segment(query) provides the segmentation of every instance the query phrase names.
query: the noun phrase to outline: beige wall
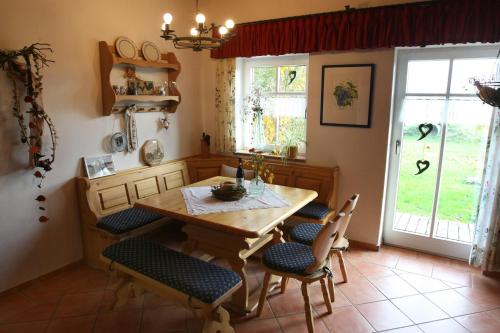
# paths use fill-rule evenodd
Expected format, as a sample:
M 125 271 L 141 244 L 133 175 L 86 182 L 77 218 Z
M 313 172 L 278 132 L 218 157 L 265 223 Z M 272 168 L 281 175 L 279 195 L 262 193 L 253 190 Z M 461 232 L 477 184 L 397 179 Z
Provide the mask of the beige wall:
M 50 42 L 54 50 L 53 59 L 57 62 L 45 71 L 43 99 L 46 109 L 53 119 L 60 137 L 53 171 L 49 173 L 42 190 L 37 190 L 31 171 L 26 168 L 27 158 L 26 147 L 20 144 L 16 121 L 11 115 L 10 87 L 6 83 L 4 74 L 0 72 L 0 252 L 2 256 L 0 263 L 0 291 L 38 276 L 80 259 L 82 255 L 77 203 L 73 178 L 81 173 L 81 157 L 104 154 L 103 139 L 121 127 L 121 116 L 102 117 L 100 101 L 100 82 L 97 41 L 105 40 L 112 44 L 115 38 L 121 35 L 128 36 L 139 45 L 147 39 L 156 43 L 162 51 L 173 51 L 172 45 L 159 39 L 162 13 L 168 9 L 173 13 L 176 25 L 180 29 L 188 30 L 181 22 L 189 22 L 193 3 L 183 0 L 168 1 L 160 0 L 137 1 L 125 0 L 89 0 L 85 1 L 37 0 L 12 1 L 2 0 L 0 4 L 0 48 L 20 48 L 33 42 Z M 184 69 L 178 79 L 178 85 L 183 94 L 183 101 L 176 114 L 172 118 L 171 128 L 166 132 L 157 128 L 157 123 L 160 113 L 138 115 L 138 133 L 140 146 L 146 139 L 159 138 L 166 148 L 167 159 L 174 159 L 198 153 L 201 132 L 199 90 L 200 55 L 189 51 L 175 51 Z M 120 153 L 114 154 L 117 169 L 124 169 L 141 165 L 138 152 L 128 154 Z M 34 199 L 39 193 L 47 196 L 47 213 L 51 220 L 43 225 L 37 221 L 40 212 Z
M 378 245 L 380 237 L 389 123 L 394 50 L 378 50 L 373 51 L 337 52 L 310 55 L 309 63 L 308 114 L 307 139 L 307 163 L 312 165 L 331 166 L 339 165 L 340 169 L 339 201 L 343 201 L 356 192 L 361 194 L 360 201 L 348 232 L 350 239 Z M 321 66 L 325 64 L 348 64 L 352 63 L 376 63 L 371 129 L 319 126 L 321 72 Z M 245 6 L 243 1 L 218 0 L 210 0 L 205 7 L 199 6 L 205 11 L 209 21 L 222 22 L 230 16 L 237 22 L 243 22 L 339 10 L 343 9 L 346 2 L 326 0 L 307 1 L 293 0 L 276 0 L 272 1 L 258 0 L 252 1 L 250 6 Z M 206 84 L 203 90 L 203 129 L 209 133 L 215 133 L 215 111 L 213 106 L 214 76 L 215 61 L 205 55 L 203 59 L 203 77 Z M 415 1 L 373 0 L 375 1 L 353 1 L 347 2 L 353 7 L 358 8 Z

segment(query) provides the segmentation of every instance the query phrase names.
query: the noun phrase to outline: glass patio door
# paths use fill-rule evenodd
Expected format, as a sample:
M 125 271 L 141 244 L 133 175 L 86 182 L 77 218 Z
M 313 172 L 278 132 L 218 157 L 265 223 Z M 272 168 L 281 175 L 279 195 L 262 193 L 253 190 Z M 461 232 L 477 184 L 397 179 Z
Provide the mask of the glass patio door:
M 487 140 L 491 125 L 492 107 L 482 103 L 476 95 L 471 79 L 488 80 L 497 70 L 496 47 L 444 47 L 425 49 L 397 49 L 397 59 L 388 183 L 383 238 L 386 243 L 467 260 L 471 247 L 482 180 Z

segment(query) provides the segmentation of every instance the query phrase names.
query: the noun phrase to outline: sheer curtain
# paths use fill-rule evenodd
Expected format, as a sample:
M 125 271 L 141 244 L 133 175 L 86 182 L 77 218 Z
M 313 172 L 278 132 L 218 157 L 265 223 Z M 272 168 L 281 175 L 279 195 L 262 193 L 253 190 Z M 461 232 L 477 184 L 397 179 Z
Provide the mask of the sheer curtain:
M 216 126 L 215 147 L 217 152 L 234 152 L 236 147 L 236 131 L 235 108 L 235 95 L 236 73 L 236 62 L 235 58 L 226 58 L 217 61 L 216 76 L 215 105 L 216 109 Z
M 487 156 L 486 166 L 484 172 L 484 179 L 478 211 L 478 216 L 471 257 L 471 263 L 477 266 L 481 266 L 483 272 L 496 274 L 500 272 L 500 169 L 500 109 L 496 108 L 494 112 L 492 127 L 488 141 Z

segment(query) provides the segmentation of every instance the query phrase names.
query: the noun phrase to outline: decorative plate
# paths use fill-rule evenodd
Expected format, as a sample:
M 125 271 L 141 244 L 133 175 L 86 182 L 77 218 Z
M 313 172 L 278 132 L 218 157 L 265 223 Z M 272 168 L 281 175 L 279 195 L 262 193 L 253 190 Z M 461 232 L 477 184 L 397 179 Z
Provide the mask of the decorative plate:
M 147 140 L 142 148 L 142 153 L 144 161 L 150 166 L 152 166 L 160 164 L 164 157 L 165 153 L 163 146 L 158 140 L 155 139 L 151 140 Z
M 115 42 L 115 46 L 116 50 L 120 57 L 129 59 L 133 59 L 137 57 L 138 51 L 137 47 L 133 41 L 127 37 L 122 36 L 117 38 Z
M 155 62 L 159 62 L 161 59 L 161 54 L 159 48 L 153 42 L 147 41 L 142 44 L 142 54 L 146 61 Z
M 121 132 L 117 132 L 112 135 L 110 139 L 111 150 L 114 154 L 116 152 L 120 152 L 124 151 L 127 145 L 127 138 L 125 133 Z

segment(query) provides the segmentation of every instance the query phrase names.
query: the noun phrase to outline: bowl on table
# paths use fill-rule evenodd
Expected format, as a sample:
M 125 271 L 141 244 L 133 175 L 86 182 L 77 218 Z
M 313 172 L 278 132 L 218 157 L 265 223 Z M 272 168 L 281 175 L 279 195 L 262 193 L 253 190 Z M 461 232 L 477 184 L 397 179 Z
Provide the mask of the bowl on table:
M 232 182 L 224 182 L 217 186 L 213 186 L 211 190 L 212 196 L 220 200 L 225 201 L 237 201 L 243 198 L 247 193 L 245 188 L 240 186 L 236 186 L 236 184 Z

